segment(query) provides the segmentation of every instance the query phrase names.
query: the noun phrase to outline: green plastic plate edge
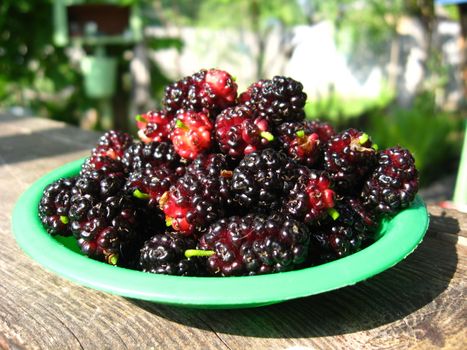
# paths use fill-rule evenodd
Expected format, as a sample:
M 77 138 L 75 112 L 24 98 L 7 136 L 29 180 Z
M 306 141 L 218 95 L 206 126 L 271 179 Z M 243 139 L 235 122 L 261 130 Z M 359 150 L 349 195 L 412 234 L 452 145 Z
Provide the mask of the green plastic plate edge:
M 20 247 L 31 257 L 46 268 L 63 277 L 82 285 L 121 296 L 161 303 L 181 306 L 207 308 L 229 308 L 262 306 L 321 293 L 357 283 L 383 271 L 393 266 L 412 252 L 422 240 L 428 227 L 429 219 L 425 204 L 418 195 L 410 208 L 406 209 L 385 223 L 381 237 L 378 241 L 361 251 L 336 261 L 317 266 L 289 272 L 257 276 L 219 278 L 209 277 L 182 277 L 151 274 L 112 266 L 88 258 L 72 251 L 45 232 L 37 216 L 37 209 L 44 187 L 59 178 L 72 176 L 78 173 L 83 160 L 79 159 L 56 169 L 37 181 L 21 195 L 14 209 L 12 224 L 13 232 Z

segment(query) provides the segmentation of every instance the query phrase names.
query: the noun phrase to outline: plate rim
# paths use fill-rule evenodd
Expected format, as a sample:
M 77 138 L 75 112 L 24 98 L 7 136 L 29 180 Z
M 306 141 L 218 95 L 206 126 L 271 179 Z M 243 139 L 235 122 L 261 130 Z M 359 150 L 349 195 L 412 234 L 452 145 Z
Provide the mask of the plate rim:
M 116 267 L 88 258 L 72 251 L 49 235 L 43 228 L 37 214 L 37 207 L 44 187 L 58 178 L 72 176 L 78 173 L 84 158 L 63 165 L 51 171 L 32 184 L 19 198 L 13 211 L 12 231 L 17 242 L 24 252 L 45 268 L 67 279 L 84 286 L 126 297 L 173 305 L 211 308 L 252 307 L 276 303 L 321 293 L 355 284 L 379 273 L 395 265 L 413 252 L 423 239 L 429 224 L 429 216 L 424 202 L 418 195 L 410 207 L 397 214 L 391 221 L 398 230 L 390 230 L 377 241 L 363 250 L 338 260 L 317 266 L 286 272 L 255 276 L 229 277 L 186 277 L 159 275 Z M 400 250 L 383 251 L 394 244 L 401 246 Z

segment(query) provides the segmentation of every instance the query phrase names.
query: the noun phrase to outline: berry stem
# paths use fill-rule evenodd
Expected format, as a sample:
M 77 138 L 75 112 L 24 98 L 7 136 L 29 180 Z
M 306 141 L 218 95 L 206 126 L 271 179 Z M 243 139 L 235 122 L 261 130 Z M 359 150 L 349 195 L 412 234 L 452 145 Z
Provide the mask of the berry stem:
M 362 145 L 366 143 L 369 139 L 369 135 L 365 133 L 363 133 L 359 138 L 358 142 Z
M 274 136 L 269 132 L 265 131 L 262 131 L 260 134 L 262 138 L 266 139 L 266 140 L 271 142 L 272 141 L 274 140 Z
M 305 132 L 304 130 L 300 130 L 296 132 L 297 137 L 302 138 L 305 136 Z
M 150 198 L 150 195 L 146 193 L 142 192 L 138 189 L 137 189 L 133 192 L 133 196 L 139 199 L 141 199 L 146 200 Z
M 66 216 L 60 216 L 60 220 L 64 225 L 65 223 L 65 225 L 69 223 L 69 218 Z
M 329 215 L 330 215 L 333 220 L 337 220 L 339 218 L 340 214 L 336 209 L 332 208 L 328 208 L 327 211 Z
M 379 146 L 377 144 L 373 144 L 372 147 L 375 151 L 378 151 L 379 150 Z
M 179 119 L 177 119 L 176 124 L 175 123 L 176 128 L 180 128 L 187 131 L 189 130 L 188 126 L 185 124 Z
M 114 266 L 118 263 L 118 254 L 111 254 L 106 258 L 107 262 L 111 265 L 115 265 Z
M 143 116 L 139 114 L 135 116 L 135 120 L 141 122 L 147 122 L 147 120 L 143 117 L 141 117 Z
M 185 255 L 188 259 L 192 257 L 209 257 L 215 254 L 215 251 L 211 250 L 203 250 L 193 249 L 189 249 L 185 251 Z

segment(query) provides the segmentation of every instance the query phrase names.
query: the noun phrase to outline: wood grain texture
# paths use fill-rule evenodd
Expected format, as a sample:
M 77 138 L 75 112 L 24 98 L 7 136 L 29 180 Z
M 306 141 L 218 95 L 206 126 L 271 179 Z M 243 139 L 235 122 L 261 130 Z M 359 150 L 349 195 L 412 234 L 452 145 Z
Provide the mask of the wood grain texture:
M 394 267 L 364 282 L 335 291 L 258 309 L 232 310 L 200 310 L 172 307 L 118 297 L 76 285 L 45 270 L 24 254 L 15 243 L 10 228 L 11 212 L 18 197 L 30 184 L 55 167 L 85 155 L 97 140 L 99 134 L 82 131 L 63 124 L 35 118 L 18 118 L 0 113 L 0 243 L 0 349 L 223 349 L 284 349 L 288 348 L 307 349 L 428 349 L 442 348 L 459 349 L 466 348 L 467 336 L 467 314 L 465 302 L 467 215 L 430 206 L 431 222 L 426 238 L 413 254 Z

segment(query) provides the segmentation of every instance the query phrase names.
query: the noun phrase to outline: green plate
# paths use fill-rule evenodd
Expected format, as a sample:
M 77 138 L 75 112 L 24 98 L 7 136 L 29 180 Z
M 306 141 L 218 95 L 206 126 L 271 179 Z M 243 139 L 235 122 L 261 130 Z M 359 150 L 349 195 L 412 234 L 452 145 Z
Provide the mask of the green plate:
M 384 223 L 378 241 L 362 251 L 336 261 L 313 267 L 295 271 L 258 276 L 214 278 L 198 277 L 182 277 L 151 274 L 112 266 L 88 258 L 80 254 L 78 248 L 72 238 L 52 237 L 42 228 L 37 209 L 44 187 L 58 178 L 72 176 L 78 173 L 82 159 L 68 164 L 51 172 L 33 184 L 19 199 L 13 212 L 13 231 L 17 241 L 23 250 L 35 260 L 48 269 L 70 280 L 95 289 L 127 297 L 168 304 L 191 307 L 214 308 L 255 307 L 312 295 L 351 285 L 368 278 L 391 267 L 411 253 L 421 241 L 427 229 L 429 220 L 426 208 L 422 200 L 418 196 L 412 206 L 400 213 L 392 219 Z

